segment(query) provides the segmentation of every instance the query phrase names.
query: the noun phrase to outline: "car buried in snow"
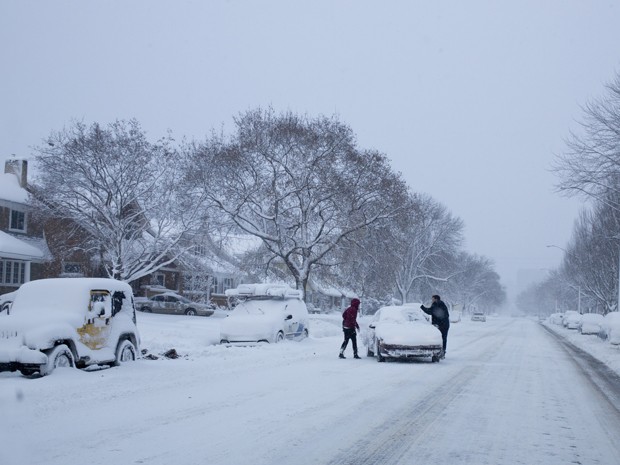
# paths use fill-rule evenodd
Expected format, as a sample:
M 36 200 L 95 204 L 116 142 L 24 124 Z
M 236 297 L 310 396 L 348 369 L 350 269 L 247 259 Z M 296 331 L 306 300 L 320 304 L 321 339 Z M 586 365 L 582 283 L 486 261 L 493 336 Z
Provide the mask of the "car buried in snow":
M 308 311 L 305 303 L 301 298 L 301 292 L 293 289 L 286 285 L 276 284 L 244 284 L 235 289 L 230 289 L 226 291 L 227 296 L 234 298 L 239 302 L 226 318 L 222 322 L 220 327 L 221 343 L 229 345 L 245 345 L 262 342 L 277 343 L 286 339 L 299 340 L 308 337 Z
M 367 331 L 363 333 L 363 341 L 367 348 L 367 356 L 376 357 L 378 362 L 383 362 L 387 359 L 429 359 L 433 362 L 439 362 L 442 354 L 442 336 L 440 331 L 430 323 L 429 317 L 418 308 L 420 304 L 401 306 L 389 306 L 381 307 L 375 314 L 370 323 Z
M 20 371 L 24 376 L 38 373 L 42 376 L 50 374 L 55 368 L 70 367 L 84 368 L 95 365 L 115 365 L 134 360 L 139 356 L 139 336 L 131 287 L 126 283 L 111 279 L 95 278 L 58 278 L 36 280 L 23 284 L 16 293 L 9 314 L 0 314 L 0 371 Z

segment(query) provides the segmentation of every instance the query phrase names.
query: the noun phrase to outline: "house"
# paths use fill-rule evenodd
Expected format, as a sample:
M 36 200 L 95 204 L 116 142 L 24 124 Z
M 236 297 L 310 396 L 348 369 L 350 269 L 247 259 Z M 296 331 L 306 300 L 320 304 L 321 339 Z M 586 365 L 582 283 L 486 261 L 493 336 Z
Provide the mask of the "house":
M 309 279 L 306 289 L 306 303 L 310 312 L 315 313 L 319 313 L 342 312 L 350 303 L 350 299 L 359 297 L 354 292 L 338 288 L 325 284 L 323 284 L 316 280 Z
M 32 220 L 32 212 L 28 205 L 28 196 L 27 183 L 28 165 L 26 160 L 11 159 L 6 161 L 4 173 L 0 175 L 0 294 L 14 291 L 23 283 L 44 277 L 46 272 L 46 265 L 51 257 L 41 225 Z

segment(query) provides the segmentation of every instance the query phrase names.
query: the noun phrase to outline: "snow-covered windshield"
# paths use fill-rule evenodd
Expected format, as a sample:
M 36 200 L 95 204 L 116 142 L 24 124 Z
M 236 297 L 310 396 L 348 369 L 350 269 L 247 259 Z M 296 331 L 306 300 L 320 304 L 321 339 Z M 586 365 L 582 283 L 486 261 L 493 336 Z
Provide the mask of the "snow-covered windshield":
M 427 322 L 425 315 L 420 309 L 407 306 L 392 306 L 381 308 L 379 312 L 379 321 L 383 322 L 390 321 L 400 323 L 414 321 L 418 321 Z
M 237 305 L 231 313 L 235 315 L 254 314 L 274 314 L 283 312 L 285 305 L 283 301 L 273 300 L 246 300 Z

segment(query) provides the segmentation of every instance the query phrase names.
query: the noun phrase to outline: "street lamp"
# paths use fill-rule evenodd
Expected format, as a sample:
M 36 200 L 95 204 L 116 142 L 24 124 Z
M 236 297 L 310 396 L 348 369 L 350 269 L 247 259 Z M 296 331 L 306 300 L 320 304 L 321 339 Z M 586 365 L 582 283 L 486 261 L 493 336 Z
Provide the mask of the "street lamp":
M 563 248 L 556 245 L 546 245 L 547 248 L 557 248 L 561 250 L 566 254 L 570 255 L 576 258 L 574 255 Z M 581 294 L 580 287 L 579 285 L 577 289 L 578 291 L 578 313 L 581 314 Z M 620 298 L 620 284 L 619 285 L 619 300 Z M 619 265 L 619 269 L 620 271 L 620 267 Z M 620 304 L 620 299 L 619 302 Z M 620 283 L 620 279 L 619 282 Z

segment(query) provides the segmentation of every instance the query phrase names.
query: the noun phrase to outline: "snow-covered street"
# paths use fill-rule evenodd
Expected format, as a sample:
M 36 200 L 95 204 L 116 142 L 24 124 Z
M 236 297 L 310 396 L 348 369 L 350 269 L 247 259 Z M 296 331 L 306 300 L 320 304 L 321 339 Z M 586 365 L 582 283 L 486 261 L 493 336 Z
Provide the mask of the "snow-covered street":
M 143 360 L 117 368 L 89 372 L 60 368 L 49 377 L 28 379 L 16 373 L 0 373 L 0 463 L 16 465 L 149 464 L 345 464 L 613 464 L 620 463 L 620 419 L 618 390 L 612 392 L 596 387 L 578 366 L 566 348 L 540 323 L 526 318 L 489 318 L 486 323 L 465 321 L 451 325 L 447 359 L 437 364 L 426 362 L 377 362 L 373 357 L 354 360 L 349 346 L 346 361 L 337 358 L 341 337 L 339 315 L 311 318 L 311 337 L 303 341 L 253 347 L 226 347 L 213 344 L 218 340 L 220 318 L 180 317 L 150 314 L 138 314 L 143 347 L 156 355 L 173 347 L 183 356 L 175 360 Z

